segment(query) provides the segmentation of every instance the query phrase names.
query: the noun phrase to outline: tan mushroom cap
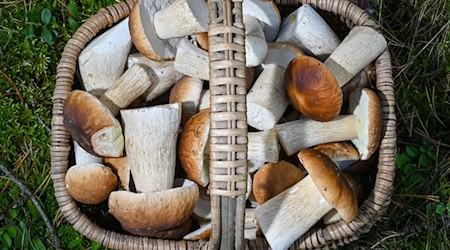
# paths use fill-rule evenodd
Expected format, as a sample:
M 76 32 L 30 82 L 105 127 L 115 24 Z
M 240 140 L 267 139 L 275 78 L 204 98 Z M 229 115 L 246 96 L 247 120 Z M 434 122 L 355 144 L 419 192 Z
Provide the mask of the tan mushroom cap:
M 190 118 L 186 123 L 180 137 L 179 154 L 181 164 L 188 177 L 203 187 L 209 183 L 209 167 L 208 146 L 210 126 L 210 109 L 205 109 Z
M 195 36 L 196 40 L 200 48 L 201 48 L 206 51 L 210 50 L 209 49 L 208 33 L 206 32 L 202 33 L 195 34 Z
M 323 122 L 329 121 L 335 118 L 339 115 L 341 109 L 343 98 L 342 92 L 332 72 L 321 62 L 315 58 L 303 55 L 295 58 L 289 63 L 285 73 L 285 83 L 287 94 L 292 103 L 293 107 L 299 111 L 305 116 L 311 119 Z
M 80 165 L 76 165 L 69 168 L 66 174 L 65 183 L 67 191 L 72 198 L 84 204 L 98 204 L 107 199 L 111 192 L 117 188 L 117 178 L 110 168 L 98 163 L 89 163 L 91 164 Z
M 188 219 L 192 213 L 199 196 L 199 192 L 197 184 L 189 180 L 175 179 L 175 183 L 178 187 L 167 190 L 144 193 L 135 193 L 127 191 L 116 191 L 111 193 L 109 199 L 109 208 L 112 215 L 121 223 L 122 227 L 133 230 L 161 231 L 174 228 L 180 225 Z
M 188 234 L 183 237 L 184 240 L 189 240 L 193 241 L 198 240 L 205 240 L 209 239 L 212 230 L 211 223 L 210 221 L 209 223 L 202 225 L 196 230 Z
M 336 209 L 344 220 L 348 223 L 349 222 L 356 218 L 358 211 L 358 204 L 356 195 L 341 172 L 329 157 L 314 149 L 306 149 L 299 152 L 298 157 L 300 161 L 311 177 L 317 188 L 328 203 Z
M 269 163 L 260 168 L 255 174 L 253 178 L 253 194 L 255 199 L 259 204 L 263 204 L 270 199 L 287 189 L 301 180 L 304 176 L 301 170 L 290 163 L 284 161 L 280 161 L 276 163 Z
M 187 220 L 180 225 L 172 229 L 162 230 L 164 231 L 153 231 L 145 229 L 136 229 L 124 227 L 122 224 L 123 229 L 132 234 L 140 236 L 156 238 L 163 239 L 167 239 L 178 240 L 182 239 L 184 235 L 188 234 L 192 225 L 192 220 L 193 219 L 189 218 Z
M 356 148 L 349 142 L 333 142 L 331 143 L 327 143 L 319 145 L 314 147 L 314 149 L 319 151 L 326 155 L 338 165 L 340 169 L 344 169 L 354 162 L 359 160 L 359 154 Z
M 282 67 L 286 69 L 291 61 L 295 58 L 299 56 L 304 55 L 304 52 L 298 47 L 290 43 L 286 42 L 273 42 L 268 44 L 268 51 L 264 60 L 262 63 L 265 64 L 275 64 Z
M 370 158 L 377 149 L 380 143 L 381 138 L 382 120 L 382 114 L 381 103 L 377 95 L 373 90 L 367 88 L 356 90 L 350 94 L 349 112 L 353 113 L 357 118 L 357 123 L 356 127 L 358 135 L 358 139 L 353 139 L 352 142 L 358 150 L 361 160 L 366 160 Z
M 125 190 L 129 190 L 129 186 L 130 180 L 131 175 L 129 162 L 127 157 L 125 156 L 126 157 L 110 158 L 104 158 L 104 161 L 105 165 L 109 165 L 116 170 L 119 180 L 121 189 Z
M 130 33 L 133 43 L 140 53 L 144 55 L 148 58 L 156 61 L 171 60 L 175 59 L 176 50 L 176 46 L 180 40 L 179 38 L 175 38 L 164 40 L 159 38 L 157 35 L 153 24 L 154 14 L 160 10 L 170 5 L 174 1 L 162 1 L 142 0 L 138 0 L 133 6 L 129 16 L 129 23 Z
M 83 149 L 93 155 L 107 157 L 118 157 L 122 156 L 124 147 L 124 140 L 120 123 L 102 103 L 95 97 L 87 92 L 79 90 L 74 90 L 69 93 L 63 107 L 64 124 L 72 137 Z

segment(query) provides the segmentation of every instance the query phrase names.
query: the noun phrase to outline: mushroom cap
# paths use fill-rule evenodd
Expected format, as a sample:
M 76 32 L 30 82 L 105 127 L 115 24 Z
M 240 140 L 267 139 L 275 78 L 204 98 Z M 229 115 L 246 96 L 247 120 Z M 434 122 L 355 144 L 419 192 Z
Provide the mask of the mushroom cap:
M 353 113 L 357 118 L 357 125 L 356 127 L 358 135 L 358 139 L 353 139 L 352 142 L 358 150 L 361 160 L 366 160 L 371 157 L 378 147 L 380 143 L 382 124 L 382 112 L 380 100 L 377 95 L 373 90 L 366 88 L 358 90 L 351 92 L 349 106 L 349 112 Z
M 127 191 L 116 191 L 111 193 L 109 199 L 109 208 L 112 215 L 121 223 L 122 227 L 128 230 L 134 230 L 163 231 L 168 229 L 172 229 L 180 225 L 188 219 L 192 213 L 199 196 L 199 192 L 197 184 L 189 180 L 175 179 L 175 183 L 177 187 L 167 190 L 143 193 L 135 193 Z
M 159 38 L 156 33 L 153 23 L 155 13 L 171 4 L 174 0 L 166 1 L 138 0 L 134 5 L 129 16 L 129 25 L 131 37 L 134 44 L 138 51 L 150 59 L 158 61 L 169 60 L 173 60 L 176 53 L 176 48 L 181 38 L 173 38 L 165 40 Z
M 129 187 L 131 175 L 129 162 L 127 157 L 125 156 L 126 157 L 110 158 L 104 158 L 104 161 L 105 165 L 109 165 L 116 170 L 117 176 L 118 174 L 121 189 L 125 190 L 129 190 Z
M 341 216 L 347 223 L 356 218 L 358 211 L 358 204 L 356 195 L 345 178 L 342 173 L 329 157 L 314 149 L 306 149 L 299 152 L 298 157 L 300 161 L 311 177 L 317 188 L 327 202 L 337 210 Z
M 146 228 L 142 229 L 138 229 L 128 228 L 127 227 L 122 225 L 123 229 L 128 232 L 132 234 L 140 236 L 156 238 L 163 239 L 169 239 L 178 240 L 182 239 L 184 235 L 188 234 L 192 225 L 192 220 L 193 219 L 189 218 L 187 220 L 180 225 L 174 228 L 160 231 L 155 231 L 147 230 Z
M 74 90 L 69 93 L 63 107 L 64 124 L 72 137 L 84 150 L 93 155 L 107 157 L 118 157 L 122 156 L 124 145 L 124 140 L 120 123 L 102 103 L 95 97 L 87 92 L 79 90 Z
M 319 145 L 314 147 L 314 149 L 319 151 L 326 155 L 338 165 L 342 169 L 347 167 L 354 162 L 359 160 L 359 154 L 356 148 L 349 142 L 333 142 L 331 143 L 327 143 Z
M 257 18 L 260 22 L 265 34 L 266 41 L 270 42 L 274 41 L 278 33 L 281 22 L 281 16 L 278 8 L 276 4 L 271 0 L 244 0 L 242 4 L 243 15 L 249 15 Z
M 201 48 L 206 51 L 210 50 L 209 49 L 209 46 L 208 33 L 206 32 L 202 33 L 195 34 L 195 36 L 196 40 L 200 48 Z
M 277 65 L 286 69 L 291 61 L 295 58 L 299 56 L 304 55 L 304 53 L 301 49 L 294 45 L 290 43 L 286 42 L 273 42 L 268 44 L 268 51 L 264 60 L 262 63 L 265 64 L 270 64 L 272 63 Z
M 208 148 L 210 125 L 210 109 L 205 109 L 191 117 L 186 123 L 180 137 L 179 154 L 180 160 L 182 167 L 190 179 L 204 187 L 209 183 L 209 165 Z
M 209 239 L 212 229 L 210 221 L 209 223 L 202 225 L 196 230 L 188 234 L 183 237 L 184 240 L 189 240 L 193 241 L 198 240 L 205 240 Z
M 284 161 L 280 161 L 276 163 L 269 163 L 260 168 L 255 174 L 253 178 L 253 194 L 256 200 L 259 204 L 263 204 L 270 199 L 275 196 L 287 189 L 301 180 L 304 176 L 301 170 L 290 163 Z
M 341 109 L 343 98 L 342 92 L 332 72 L 321 62 L 315 58 L 304 55 L 294 58 L 289 64 L 285 73 L 285 84 L 288 96 L 292 103 L 293 107 L 304 115 L 304 116 L 317 121 L 326 122 L 336 118 L 339 114 Z
M 84 204 L 98 204 L 107 199 L 111 192 L 117 188 L 117 178 L 110 168 L 98 163 L 89 163 L 91 164 L 80 165 L 76 165 L 69 168 L 66 174 L 65 183 L 67 191 L 72 198 Z
M 178 102 L 182 104 L 182 116 L 181 123 L 183 127 L 187 120 L 195 114 L 200 100 L 201 94 L 203 87 L 203 80 L 195 78 L 188 76 L 183 76 L 172 88 L 170 92 L 169 103 L 176 103 Z

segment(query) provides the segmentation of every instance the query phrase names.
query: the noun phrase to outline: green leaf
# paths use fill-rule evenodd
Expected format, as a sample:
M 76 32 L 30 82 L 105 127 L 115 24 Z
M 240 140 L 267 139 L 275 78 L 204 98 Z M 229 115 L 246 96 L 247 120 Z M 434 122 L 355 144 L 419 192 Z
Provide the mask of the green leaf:
M 45 41 L 49 44 L 53 44 L 53 39 L 52 32 L 47 28 L 43 28 L 41 32 L 41 36 L 44 40 Z
M 44 25 L 45 26 L 49 24 L 51 19 L 52 15 L 51 11 L 49 9 L 45 8 L 41 13 L 41 20 Z
M 40 250 L 46 250 L 46 248 L 42 241 L 38 238 L 33 238 L 32 242 L 32 246 L 33 245 L 35 249 Z
M 99 243 L 95 241 L 93 241 L 92 240 L 91 245 L 92 250 L 96 250 L 100 249 L 102 245 Z
M 411 163 L 407 163 L 404 168 L 403 171 L 405 174 L 409 173 L 415 169 L 416 168 L 415 164 Z
M 17 231 L 16 227 L 11 225 L 11 227 L 10 225 L 7 229 L 7 233 L 13 238 L 15 238 L 17 235 Z
M 27 21 L 30 22 L 38 22 L 37 17 L 37 16 L 34 10 L 30 11 L 27 14 Z
M 68 7 L 70 12 L 74 18 L 78 19 L 79 17 L 78 6 L 75 4 L 71 2 L 71 3 L 68 4 Z
M 409 158 L 404 154 L 399 154 L 396 159 L 396 164 L 399 168 L 403 168 L 406 164 L 407 163 Z
M 436 207 L 436 213 L 440 215 L 442 215 L 445 211 L 446 209 L 444 205 L 440 204 L 439 203 Z
M 415 147 L 411 146 L 407 146 L 405 150 L 406 154 L 413 159 L 417 159 L 419 157 L 420 153 L 419 149 L 418 149 Z
M 79 24 L 71 17 L 69 17 L 68 20 L 69 25 L 70 29 L 75 30 L 79 27 Z
M 33 218 L 35 219 L 39 219 L 40 217 L 40 215 L 37 209 L 34 205 L 32 201 L 31 200 L 27 200 L 27 203 L 26 203 L 28 210 Z
M 67 247 L 71 249 L 72 249 L 79 246 L 80 244 L 81 243 L 79 238 L 78 237 L 68 243 Z
M 3 237 L 5 244 L 8 246 L 6 247 L 11 247 L 12 245 L 12 240 L 10 236 L 8 236 L 10 235 L 6 233 L 1 236 Z
M 18 213 L 18 209 L 16 208 L 14 209 L 12 209 L 10 213 L 10 217 L 13 219 L 17 218 Z
M 433 148 L 429 148 L 427 152 L 428 157 L 432 160 L 435 161 L 437 160 L 436 154 L 436 150 Z
M 420 154 L 419 161 L 419 165 L 424 167 L 428 167 L 432 166 L 434 162 L 426 155 L 428 154 L 422 154 L 421 156 Z
M 412 174 L 408 176 L 408 178 L 411 182 L 412 183 L 416 183 L 421 181 L 425 178 L 419 173 L 414 172 L 413 174 L 412 172 Z

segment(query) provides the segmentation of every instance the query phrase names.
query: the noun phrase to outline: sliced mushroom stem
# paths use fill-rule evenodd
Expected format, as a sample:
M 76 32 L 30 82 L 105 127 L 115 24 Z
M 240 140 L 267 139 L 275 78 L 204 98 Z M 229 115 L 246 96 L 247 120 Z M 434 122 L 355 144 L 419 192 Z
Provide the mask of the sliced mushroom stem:
M 307 231 L 326 214 L 334 208 L 330 205 L 321 194 L 309 175 L 298 183 L 276 196 L 256 208 L 255 212 L 259 225 L 272 249 L 277 250 L 287 249 L 292 243 Z
M 333 31 L 318 13 L 309 5 L 305 4 L 285 18 L 280 28 L 280 32 L 277 39 L 277 42 L 289 42 L 298 46 L 306 53 L 310 55 L 313 55 L 322 60 L 326 59 L 338 46 L 341 42 L 337 35 Z
M 208 9 L 206 1 L 192 0 L 176 0 L 169 6 L 155 13 L 154 18 L 154 27 L 158 36 L 163 39 L 166 39 L 176 37 L 182 37 L 199 33 L 208 31 Z
M 134 64 L 138 64 L 145 65 L 147 72 L 151 79 L 152 84 L 145 92 L 142 96 L 142 99 L 148 102 L 153 100 L 161 95 L 165 92 L 181 78 L 183 75 L 175 71 L 173 61 L 156 61 L 149 59 L 140 53 L 131 54 L 128 58 L 128 67 L 131 68 Z
M 279 158 L 279 146 L 275 130 L 269 130 L 257 132 L 248 132 L 248 160 L 258 160 L 266 162 L 277 162 Z
M 372 28 L 363 26 L 358 26 L 353 28 L 342 42 L 328 58 L 324 63 L 333 74 L 335 77 L 340 87 L 344 86 L 344 85 L 380 55 L 385 49 L 387 44 L 385 38 L 377 31 Z
M 204 80 L 209 80 L 209 63 L 208 52 L 199 48 L 185 38 L 181 40 L 177 48 L 177 51 L 174 63 L 174 67 L 176 71 L 185 75 Z
M 268 51 L 268 47 L 263 30 L 260 23 L 256 18 L 252 16 L 244 15 L 243 20 L 245 28 L 245 35 L 246 63 L 246 67 L 254 67 L 260 65 L 264 59 Z
M 115 117 L 119 114 L 120 110 L 125 108 L 138 98 L 151 86 L 152 82 L 150 77 L 147 73 L 145 68 L 141 65 L 135 64 L 126 71 L 100 98 L 100 99 L 108 108 Z
M 321 122 L 309 119 L 301 119 L 294 121 L 277 125 L 276 129 L 280 143 L 289 156 L 303 149 L 313 146 L 329 142 L 352 140 L 359 137 L 355 128 L 357 125 L 357 119 L 355 115 L 342 115 L 329 122 Z
M 260 169 L 265 163 L 265 161 L 259 160 L 248 160 L 248 171 L 249 173 L 253 173 Z
M 90 152 L 85 151 L 76 141 L 74 141 L 74 145 L 75 161 L 77 165 L 83 165 L 93 163 L 102 163 L 103 159 L 102 158 L 89 153 Z
M 267 130 L 273 128 L 278 122 L 282 116 L 288 105 L 288 100 L 285 92 L 284 81 L 283 83 L 284 77 L 285 69 L 274 64 L 268 64 L 264 69 L 250 90 L 247 96 L 247 117 L 249 125 L 259 130 Z
M 200 99 L 198 107 L 198 111 L 200 111 L 206 109 L 210 107 L 210 90 L 202 90 Z
M 121 111 L 124 127 L 125 139 L 125 146 L 134 182 L 138 192 L 150 192 L 170 189 L 173 185 L 176 161 L 176 144 L 181 118 L 181 104 L 177 104 L 163 105 L 146 108 L 123 110 Z

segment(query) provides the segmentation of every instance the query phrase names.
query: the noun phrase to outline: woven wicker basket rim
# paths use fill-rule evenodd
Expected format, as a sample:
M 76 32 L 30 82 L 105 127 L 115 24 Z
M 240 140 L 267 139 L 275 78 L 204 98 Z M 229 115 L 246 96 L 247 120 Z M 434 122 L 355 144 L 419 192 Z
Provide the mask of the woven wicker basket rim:
M 68 42 L 64 49 L 60 62 L 57 67 L 57 77 L 53 100 L 52 136 L 51 153 L 51 175 L 59 207 L 66 218 L 79 233 L 110 248 L 119 249 L 190 249 L 211 248 L 207 241 L 164 240 L 126 235 L 107 230 L 97 225 L 81 212 L 76 203 L 68 194 L 64 182 L 65 175 L 69 165 L 70 137 L 64 126 L 62 117 L 63 105 L 68 93 L 72 90 L 77 64 L 77 57 L 87 44 L 104 29 L 110 27 L 128 16 L 135 0 L 127 0 L 102 9 L 83 24 Z M 356 220 L 350 223 L 339 222 L 319 229 L 312 229 L 294 243 L 294 248 L 321 248 L 342 246 L 358 239 L 360 234 L 368 232 L 373 225 L 385 211 L 390 202 L 395 174 L 396 132 L 394 81 L 393 83 L 390 55 L 387 49 L 376 61 L 376 89 L 382 103 L 383 111 L 383 122 L 382 139 L 379 151 L 378 172 L 374 190 L 360 208 L 360 211 Z M 307 3 L 315 8 L 330 12 L 340 17 L 341 21 L 350 28 L 356 25 L 369 26 L 379 30 L 378 24 L 374 21 L 362 10 L 347 0 L 274 0 L 277 5 L 298 5 Z M 268 245 L 264 238 L 252 241 L 245 240 L 245 247 L 252 249 L 267 249 Z M 225 0 L 236 4 L 240 6 L 242 0 Z M 219 13 L 225 16 L 237 13 Z M 219 2 L 224 0 L 209 0 L 209 2 Z

